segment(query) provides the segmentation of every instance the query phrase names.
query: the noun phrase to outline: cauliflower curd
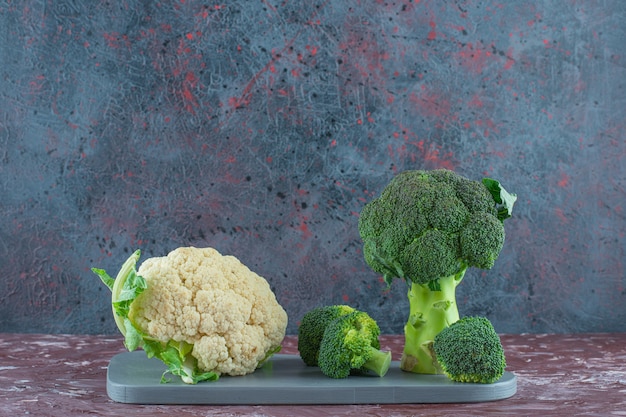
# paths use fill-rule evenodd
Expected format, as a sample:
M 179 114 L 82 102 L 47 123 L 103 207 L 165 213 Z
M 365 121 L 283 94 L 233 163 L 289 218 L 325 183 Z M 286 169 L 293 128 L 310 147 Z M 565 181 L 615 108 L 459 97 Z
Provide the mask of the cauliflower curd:
M 142 330 L 163 342 L 171 340 L 182 341 L 193 344 L 192 356 L 196 357 L 200 370 L 231 375 L 243 375 L 253 372 L 264 358 L 279 347 L 285 335 L 287 323 L 287 314 L 277 301 L 267 281 L 249 269 L 233 256 L 224 256 L 212 248 L 185 247 L 176 249 L 164 257 L 150 258 L 142 263 L 137 273 L 146 280 L 147 287 L 130 306 L 129 319 Z
M 91 268 L 112 292 L 112 306 L 116 323 L 125 338 L 124 342 L 129 352 L 141 347 L 149 357 L 156 357 L 168 366 L 167 372 L 180 376 L 185 383 L 194 384 L 201 381 L 218 379 L 221 374 L 237 376 L 251 373 L 275 353 L 279 351 L 286 332 L 288 317 L 265 279 L 253 272 L 233 256 L 224 256 L 212 248 L 183 247 L 174 250 L 164 257 L 148 258 L 136 271 L 135 267 L 141 251 L 134 252 L 122 266 L 116 278 L 111 278 L 103 269 Z

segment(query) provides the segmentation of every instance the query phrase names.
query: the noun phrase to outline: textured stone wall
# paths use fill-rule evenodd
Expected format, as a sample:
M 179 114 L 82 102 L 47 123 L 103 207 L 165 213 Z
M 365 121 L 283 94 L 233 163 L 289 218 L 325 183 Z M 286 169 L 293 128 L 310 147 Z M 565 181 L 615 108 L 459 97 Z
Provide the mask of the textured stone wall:
M 626 3 L 619 1 L 333 1 L 170 1 L 0 1 L 0 332 L 115 333 L 106 289 L 88 269 L 94 265 L 114 272 L 134 249 L 142 249 L 143 257 L 160 256 L 182 245 L 210 246 L 236 257 L 269 281 L 290 317 L 289 332 L 293 334 L 304 311 L 319 304 L 346 303 L 371 312 L 386 333 L 401 333 L 408 309 L 405 284 L 398 280 L 389 290 L 364 263 L 356 224 L 362 206 L 377 195 L 394 174 L 406 169 L 450 168 L 476 180 L 491 175 L 519 196 L 513 219 L 507 220 L 507 243 L 495 267 L 489 271 L 471 270 L 457 291 L 460 313 L 487 315 L 500 332 L 626 331 L 625 219 Z

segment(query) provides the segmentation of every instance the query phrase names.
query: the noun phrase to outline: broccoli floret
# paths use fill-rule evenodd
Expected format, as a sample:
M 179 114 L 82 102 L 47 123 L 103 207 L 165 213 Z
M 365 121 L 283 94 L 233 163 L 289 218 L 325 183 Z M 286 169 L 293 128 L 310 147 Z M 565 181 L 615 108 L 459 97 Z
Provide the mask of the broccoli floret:
M 490 321 L 483 317 L 465 317 L 441 331 L 434 339 L 433 349 L 444 372 L 451 380 L 460 382 L 483 383 L 487 384 L 495 382 L 502 377 L 506 364 L 504 351 L 499 337 Z
M 417 237 L 403 250 L 398 259 L 401 263 L 405 276 L 410 277 L 419 277 L 425 284 L 443 277 L 447 277 L 456 274 L 459 270 L 458 249 L 459 240 L 453 235 L 439 229 L 433 228 L 425 231 L 421 236 Z M 432 262 L 435 258 L 438 262 Z
M 367 313 L 360 311 L 355 312 L 339 317 L 329 324 L 324 333 L 319 352 L 319 367 L 326 376 L 338 379 L 347 377 L 353 372 L 366 372 L 370 371 L 381 377 L 385 375 L 391 365 L 391 352 L 379 351 L 380 345 L 378 337 L 380 333 L 379 326 Z
M 320 346 L 326 327 L 333 321 L 339 317 L 357 311 L 349 305 L 330 305 L 315 308 L 307 312 L 302 319 L 298 329 L 298 348 L 300 356 L 307 366 L 318 366 L 318 358 Z
M 484 269 L 490 269 L 493 267 L 505 240 L 505 230 L 502 222 L 493 216 L 484 216 L 480 214 L 476 214 L 471 216 L 467 225 L 461 231 L 459 235 L 459 240 L 461 255 L 468 265 Z
M 389 286 L 395 278 L 403 278 L 409 286 L 408 295 L 410 306 L 409 316 L 405 328 L 405 343 L 401 365 L 404 371 L 432 374 L 443 372 L 432 351 L 432 341 L 439 332 L 460 319 L 454 293 L 469 267 L 488 269 L 492 268 L 503 246 L 505 235 L 503 221 L 509 217 L 516 197 L 502 188 L 499 182 L 487 178 L 480 182 L 468 179 L 450 170 L 440 169 L 431 171 L 417 170 L 404 171 L 393 178 L 378 197 L 364 206 L 361 212 L 358 225 L 363 244 L 364 259 L 371 268 L 382 275 Z

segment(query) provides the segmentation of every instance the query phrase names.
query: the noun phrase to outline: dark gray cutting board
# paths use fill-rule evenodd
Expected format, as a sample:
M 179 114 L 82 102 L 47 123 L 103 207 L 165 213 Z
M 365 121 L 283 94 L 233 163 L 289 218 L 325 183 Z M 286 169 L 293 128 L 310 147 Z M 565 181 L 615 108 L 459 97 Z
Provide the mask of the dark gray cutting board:
M 404 372 L 399 369 L 399 362 L 393 362 L 387 374 L 383 377 L 364 375 L 356 375 L 343 379 L 327 378 L 317 367 L 307 367 L 297 355 L 277 354 L 261 368 L 246 376 L 223 376 L 217 381 L 189 385 L 182 383 L 178 377 L 170 376 L 171 382 L 164 384 L 160 383 L 161 376 L 166 368 L 158 359 L 148 359 L 143 351 L 119 353 L 111 359 L 107 374 L 107 393 L 112 400 L 124 403 L 147 404 L 219 404 L 242 405 L 273 404 L 358 404 L 483 402 L 508 398 L 516 394 L 517 382 L 514 374 L 506 372 L 500 380 L 492 384 L 455 383 L 443 375 L 420 375 Z

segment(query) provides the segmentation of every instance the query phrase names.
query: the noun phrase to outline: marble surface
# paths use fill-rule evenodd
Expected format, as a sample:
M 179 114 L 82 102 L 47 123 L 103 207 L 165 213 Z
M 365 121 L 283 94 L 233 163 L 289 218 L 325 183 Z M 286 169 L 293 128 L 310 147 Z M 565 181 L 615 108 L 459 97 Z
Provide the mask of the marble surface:
M 493 402 L 465 404 L 433 404 L 318 406 L 169 406 L 120 404 L 113 401 L 106 395 L 106 369 L 111 357 L 124 350 L 121 338 L 114 336 L 23 334 L 5 333 L 0 335 L 0 415 L 68 416 L 89 414 L 103 416 L 277 416 L 410 416 L 433 415 L 444 416 L 565 415 L 588 416 L 626 416 L 626 333 L 612 334 L 580 334 L 560 335 L 544 334 L 501 335 L 506 352 L 509 370 L 518 376 L 518 391 L 512 398 Z M 381 338 L 382 349 L 391 349 L 395 359 L 399 359 L 404 337 L 388 335 Z M 285 340 L 283 353 L 297 353 L 295 337 L 289 335 Z

